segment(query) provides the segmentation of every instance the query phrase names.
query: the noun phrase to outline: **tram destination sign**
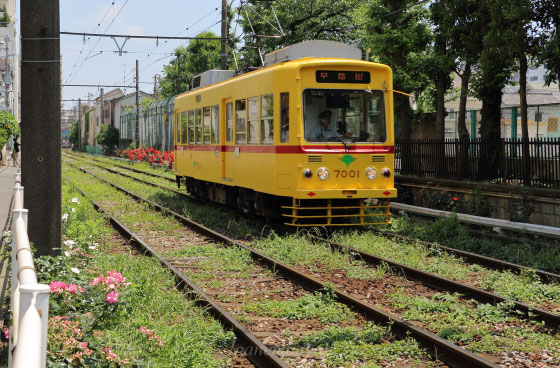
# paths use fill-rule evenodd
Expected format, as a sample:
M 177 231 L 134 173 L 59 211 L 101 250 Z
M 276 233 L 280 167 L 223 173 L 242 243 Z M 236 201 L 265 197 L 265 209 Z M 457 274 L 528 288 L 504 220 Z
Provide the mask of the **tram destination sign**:
M 366 84 L 370 84 L 370 72 L 364 71 L 346 71 L 324 70 L 316 70 L 316 81 L 319 83 L 345 83 Z

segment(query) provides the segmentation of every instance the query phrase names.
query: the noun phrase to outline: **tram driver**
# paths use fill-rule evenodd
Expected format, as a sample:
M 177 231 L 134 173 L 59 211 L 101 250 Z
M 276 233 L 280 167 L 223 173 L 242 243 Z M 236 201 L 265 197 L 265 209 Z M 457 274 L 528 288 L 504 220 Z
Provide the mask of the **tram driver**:
M 329 110 L 325 110 L 319 114 L 320 125 L 311 132 L 310 141 L 327 141 L 331 139 L 336 137 L 336 132 L 330 128 L 330 124 L 332 112 Z

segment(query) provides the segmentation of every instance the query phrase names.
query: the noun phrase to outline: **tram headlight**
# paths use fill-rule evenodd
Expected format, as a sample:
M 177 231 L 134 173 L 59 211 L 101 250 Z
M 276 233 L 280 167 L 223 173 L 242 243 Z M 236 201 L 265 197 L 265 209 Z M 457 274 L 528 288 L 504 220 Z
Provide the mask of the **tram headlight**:
M 376 179 L 377 175 L 377 171 L 376 169 L 372 167 L 367 167 L 365 171 L 366 175 L 370 181 Z
M 307 168 L 303 170 L 303 176 L 306 178 L 311 178 L 313 174 L 312 175 L 312 171 L 308 168 Z
M 329 172 L 327 168 L 325 167 L 320 167 L 317 171 L 317 176 L 323 181 L 328 179 L 329 177 Z

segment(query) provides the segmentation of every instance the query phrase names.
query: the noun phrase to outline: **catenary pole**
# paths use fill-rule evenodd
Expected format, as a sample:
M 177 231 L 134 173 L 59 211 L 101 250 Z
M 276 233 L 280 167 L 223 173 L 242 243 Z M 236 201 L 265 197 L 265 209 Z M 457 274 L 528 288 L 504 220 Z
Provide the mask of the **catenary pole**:
M 139 62 L 137 58 L 136 63 L 136 110 L 135 131 L 135 136 L 136 148 L 140 147 L 139 146 Z
M 222 9 L 221 32 L 221 69 L 226 71 L 227 67 L 227 57 L 226 48 L 227 38 L 226 40 L 227 34 L 227 0 L 222 0 Z
M 29 210 L 28 223 L 29 240 L 34 243 L 38 255 L 54 254 L 54 248 L 59 248 L 61 244 L 61 139 L 60 131 L 61 117 L 60 39 L 59 8 L 59 0 L 26 0 L 20 2 L 21 22 L 21 99 L 22 111 L 21 115 L 22 149 L 21 159 L 22 173 L 22 184 L 25 188 L 24 207 Z
M 78 102 L 78 152 L 81 152 L 81 100 L 79 97 Z

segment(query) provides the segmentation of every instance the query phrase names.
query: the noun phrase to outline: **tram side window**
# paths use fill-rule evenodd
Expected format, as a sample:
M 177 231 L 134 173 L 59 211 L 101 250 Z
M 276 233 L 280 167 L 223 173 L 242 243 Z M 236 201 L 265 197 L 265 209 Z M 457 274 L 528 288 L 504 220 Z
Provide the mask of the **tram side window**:
M 289 92 L 280 93 L 280 117 L 281 139 L 281 143 L 287 143 L 289 140 Z
M 180 114 L 179 111 L 176 115 L 176 133 L 175 138 L 177 143 L 181 142 L 181 134 L 180 118 Z
M 274 139 L 273 120 L 273 94 L 261 95 L 261 128 L 261 144 L 273 144 Z
M 203 110 L 203 143 L 206 145 L 210 143 L 211 120 L 211 118 L 210 107 L 204 107 Z
M 226 105 L 226 139 L 227 143 L 232 141 L 233 127 L 233 106 L 232 102 L 228 102 Z
M 199 107 L 197 110 L 196 108 L 195 119 L 195 128 L 196 140 L 196 144 L 201 144 L 202 142 L 202 111 Z
M 212 113 L 211 120 L 211 142 L 212 144 L 219 143 L 219 105 L 213 105 L 212 108 L 211 115 Z
M 259 119 L 258 102 L 258 96 L 248 98 L 248 144 L 258 144 L 258 123 Z
M 185 111 L 181 113 L 181 141 L 182 143 L 186 143 L 187 141 L 187 112 Z
M 188 111 L 188 142 L 189 144 L 193 144 L 194 142 L 194 112 L 195 111 L 192 110 Z
M 246 144 L 246 119 L 247 111 L 246 106 L 246 102 L 245 98 L 240 100 L 236 100 L 236 128 L 235 132 L 236 136 L 236 143 Z

